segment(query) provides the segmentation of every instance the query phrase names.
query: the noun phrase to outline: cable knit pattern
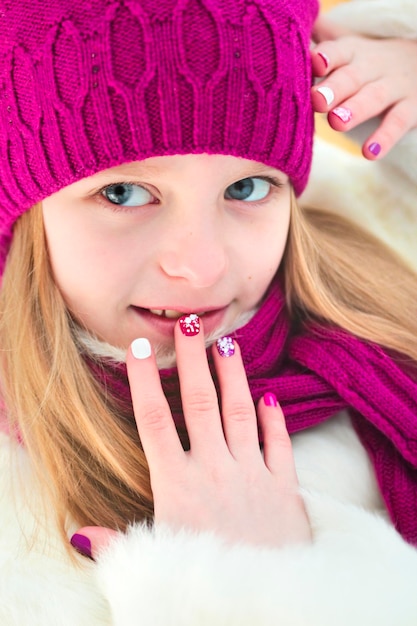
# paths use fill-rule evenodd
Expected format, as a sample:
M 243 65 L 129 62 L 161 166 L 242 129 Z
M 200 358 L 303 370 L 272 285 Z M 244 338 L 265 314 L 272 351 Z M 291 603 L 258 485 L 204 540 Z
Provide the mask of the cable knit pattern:
M 373 462 L 383 498 L 395 526 L 407 541 L 417 544 L 417 409 L 417 379 L 413 373 L 404 371 L 395 360 L 379 346 L 362 341 L 340 329 L 310 324 L 300 333 L 291 328 L 281 288 L 277 281 L 271 288 L 263 305 L 249 323 L 233 334 L 240 346 L 252 395 L 256 403 L 267 391 L 276 393 L 284 412 L 288 429 L 291 434 L 314 426 L 332 417 L 342 409 L 349 409 L 358 433 Z M 131 407 L 125 364 L 103 363 L 90 363 L 96 376 Z M 185 426 L 182 412 L 178 377 L 175 369 L 161 371 L 163 387 L 178 426 Z
M 313 119 L 309 96 L 311 77 L 309 55 L 309 35 L 317 9 L 317 0 L 277 3 L 272 0 L 124 0 L 2 0 L 0 11 L 0 49 L 3 58 L 0 71 L 0 234 L 7 249 L 12 224 L 24 210 L 66 185 L 110 166 L 154 156 L 203 152 L 233 155 L 259 161 L 276 167 L 289 175 L 298 194 L 305 188 L 311 163 Z

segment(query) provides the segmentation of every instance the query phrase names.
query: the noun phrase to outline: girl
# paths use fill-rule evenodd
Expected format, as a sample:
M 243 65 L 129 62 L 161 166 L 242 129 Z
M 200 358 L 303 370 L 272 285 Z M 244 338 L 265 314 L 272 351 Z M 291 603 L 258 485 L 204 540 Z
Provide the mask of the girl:
M 2 4 L 1 125 L 1 210 L 3 265 L 0 336 L 4 427 L 1 452 L 2 500 L 0 613 L 3 624 L 292 624 L 413 623 L 417 608 L 413 585 L 417 572 L 416 478 L 417 334 L 413 302 L 417 277 L 378 241 L 330 212 L 299 209 L 295 198 L 306 186 L 311 160 L 312 122 L 309 39 L 317 9 L 316 2 L 173 0 L 169 2 L 107 0 L 25 1 Z M 76 549 L 96 560 L 86 560 L 72 550 L 68 538 Z

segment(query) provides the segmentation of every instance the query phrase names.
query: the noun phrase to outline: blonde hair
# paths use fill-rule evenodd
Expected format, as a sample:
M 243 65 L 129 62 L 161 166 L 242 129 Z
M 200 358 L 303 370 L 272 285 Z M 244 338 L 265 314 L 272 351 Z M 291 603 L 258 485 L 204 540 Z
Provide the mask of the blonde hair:
M 0 340 L 2 349 L 0 365 L 4 399 L 11 422 L 16 425 L 33 460 L 42 484 L 48 487 L 53 498 L 60 528 L 65 533 L 65 520 L 69 513 L 80 525 L 91 524 L 124 529 L 129 522 L 151 519 L 153 510 L 148 468 L 131 415 L 97 383 L 79 352 L 74 337 L 73 322 L 52 277 L 45 241 L 41 208 L 39 204 L 21 217 L 16 225 L 0 296 Z M 417 276 L 398 257 L 371 235 L 338 215 L 316 209 L 300 209 L 293 198 L 290 230 L 282 268 L 289 308 L 295 320 L 312 319 L 331 322 L 367 340 L 375 342 L 417 361 L 417 325 L 413 303 L 417 289 Z

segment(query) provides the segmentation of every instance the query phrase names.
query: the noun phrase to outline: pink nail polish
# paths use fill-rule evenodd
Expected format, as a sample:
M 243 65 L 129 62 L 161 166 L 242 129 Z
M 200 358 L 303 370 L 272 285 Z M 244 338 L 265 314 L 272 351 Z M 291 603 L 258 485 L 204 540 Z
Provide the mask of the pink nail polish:
M 82 555 L 94 560 L 92 556 L 92 549 L 90 540 L 85 536 L 79 533 L 75 533 L 70 540 L 71 545 Z
M 265 406 L 276 407 L 278 406 L 278 402 L 276 397 L 274 393 L 270 392 L 266 392 L 263 397 L 264 401 Z
M 178 321 L 180 326 L 181 332 L 186 336 L 193 336 L 197 335 L 200 331 L 200 318 L 195 314 L 190 314 L 181 316 Z
M 347 123 L 352 119 L 352 111 L 349 109 L 345 107 L 336 107 L 330 112 L 336 115 L 342 122 Z
M 233 356 L 235 352 L 235 348 L 234 343 L 232 337 L 226 336 L 217 340 L 216 345 L 218 351 L 221 357 L 229 357 Z
M 329 65 L 329 58 L 326 54 L 322 52 L 318 52 L 317 55 L 321 57 L 326 67 L 326 69 Z
M 381 146 L 379 143 L 375 142 L 372 142 L 368 147 L 369 152 L 375 156 L 378 156 L 381 150 Z

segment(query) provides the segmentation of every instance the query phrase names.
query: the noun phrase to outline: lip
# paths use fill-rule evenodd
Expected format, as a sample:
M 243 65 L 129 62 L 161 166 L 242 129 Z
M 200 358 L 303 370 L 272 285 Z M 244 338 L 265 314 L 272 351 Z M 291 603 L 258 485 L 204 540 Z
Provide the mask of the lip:
M 194 313 L 198 315 L 205 313 L 201 317 L 205 335 L 213 332 L 223 323 L 224 317 L 228 307 L 212 309 L 205 309 L 185 310 L 183 307 L 177 308 L 171 306 L 167 307 L 150 307 L 153 309 L 168 310 L 174 310 L 185 314 Z M 156 315 L 158 314 L 151 313 L 149 309 L 132 305 L 132 309 L 140 316 L 143 321 L 159 334 L 165 337 L 172 337 L 177 319 L 169 318 Z

